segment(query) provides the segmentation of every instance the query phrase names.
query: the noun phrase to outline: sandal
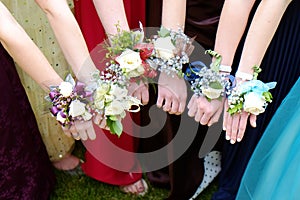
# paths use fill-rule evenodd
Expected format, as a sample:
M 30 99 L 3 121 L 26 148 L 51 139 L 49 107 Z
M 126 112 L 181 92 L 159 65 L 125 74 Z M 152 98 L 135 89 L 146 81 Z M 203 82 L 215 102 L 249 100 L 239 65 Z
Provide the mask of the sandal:
M 148 186 L 145 180 L 143 179 L 141 179 L 136 182 L 132 184 L 123 186 L 120 186 L 120 190 L 125 193 L 134 194 L 140 196 L 144 196 L 148 191 Z

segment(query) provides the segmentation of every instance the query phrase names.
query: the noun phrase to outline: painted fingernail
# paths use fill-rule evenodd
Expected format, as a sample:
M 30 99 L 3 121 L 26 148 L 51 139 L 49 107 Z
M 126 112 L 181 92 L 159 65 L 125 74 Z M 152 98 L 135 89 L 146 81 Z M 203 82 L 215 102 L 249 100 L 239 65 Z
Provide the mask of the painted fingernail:
M 240 142 L 241 140 L 241 138 L 237 138 L 237 142 Z
M 235 144 L 235 140 L 231 139 L 230 142 L 231 144 Z
M 224 126 L 223 125 L 223 130 L 226 131 L 226 127 Z
M 230 140 L 230 136 L 226 135 L 226 140 Z

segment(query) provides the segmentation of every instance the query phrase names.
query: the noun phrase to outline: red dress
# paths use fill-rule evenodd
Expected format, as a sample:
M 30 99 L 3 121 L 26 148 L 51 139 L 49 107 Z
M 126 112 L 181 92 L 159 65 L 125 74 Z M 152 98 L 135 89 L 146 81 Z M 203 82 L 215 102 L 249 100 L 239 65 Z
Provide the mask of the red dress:
M 82 166 L 83 171 L 89 176 L 102 182 L 103 182 L 115 185 L 126 185 L 131 184 L 141 179 L 142 173 L 136 158 L 131 152 L 135 152 L 136 148 L 134 138 L 130 135 L 133 131 L 131 119 L 124 119 L 123 122 L 124 129 L 128 134 L 124 131 L 120 138 L 107 131 L 102 130 L 98 126 L 94 126 L 97 136 L 93 142 L 89 140 L 84 143 L 87 150 L 85 157 L 85 162 Z M 97 13 L 92 0 L 79 0 L 75 1 L 75 15 L 87 43 L 89 50 L 91 51 L 105 39 L 105 32 L 98 17 Z M 137 28 L 140 20 L 144 25 L 145 21 L 145 0 L 124 0 L 125 7 L 128 23 L 131 28 Z M 125 151 L 121 152 L 115 148 L 116 146 Z

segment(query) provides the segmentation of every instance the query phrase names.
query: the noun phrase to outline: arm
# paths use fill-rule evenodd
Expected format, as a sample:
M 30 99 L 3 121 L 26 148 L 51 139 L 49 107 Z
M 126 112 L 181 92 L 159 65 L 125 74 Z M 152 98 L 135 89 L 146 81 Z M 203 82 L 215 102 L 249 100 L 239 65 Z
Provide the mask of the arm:
M 157 106 L 162 107 L 164 111 L 168 112 L 171 114 L 180 114 L 184 111 L 186 103 L 187 94 L 187 90 L 186 85 L 184 79 L 180 78 L 176 75 L 172 77 L 163 72 L 159 74 L 158 87 L 158 91 Z M 185 18 L 186 12 L 186 0 L 179 0 L 175 1 L 171 0 L 163 0 L 162 19 L 162 25 L 163 27 L 177 31 L 179 28 L 184 29 Z
M 64 0 L 35 0 L 37 4 L 41 7 L 46 14 L 52 28 L 66 59 L 71 66 L 77 78 L 83 82 L 87 82 L 91 72 L 95 71 L 96 68 L 91 59 L 83 36 L 75 18 L 72 13 L 68 6 L 67 2 Z
M 223 7 L 218 27 L 216 38 L 215 47 L 215 51 L 222 55 L 222 64 L 224 65 L 231 66 L 233 61 L 234 55 L 241 38 L 244 32 L 250 12 L 255 0 L 242 1 L 238 0 L 232 0 L 230 1 L 225 1 Z M 223 109 L 224 101 L 224 97 L 221 101 L 217 100 L 213 100 L 209 102 L 206 98 L 201 96 L 199 97 L 193 95 L 188 105 L 189 110 L 188 114 L 190 117 L 194 117 L 195 121 L 199 122 L 203 125 L 207 125 L 210 126 L 218 121 Z
M 116 24 L 119 24 L 121 29 L 127 31 L 129 31 L 129 27 L 126 16 L 124 7 L 123 0 L 93 0 L 96 9 L 99 17 L 104 28 L 107 34 L 117 34 Z
M 274 1 L 266 0 L 261 2 L 257 10 L 253 19 L 249 30 L 247 36 L 244 46 L 239 66 L 238 71 L 251 74 L 253 73 L 252 67 L 255 65 L 260 65 L 266 51 L 273 36 L 287 7 L 291 1 L 289 0 L 276 0 Z M 231 143 L 235 143 L 235 141 L 240 141 L 243 137 L 246 128 L 248 117 L 248 113 L 243 112 L 239 115 L 236 114 L 232 116 L 225 112 L 223 125 L 226 127 L 226 138 L 231 140 Z M 253 127 L 257 126 L 256 125 L 256 115 L 250 115 L 250 122 Z
M 42 88 L 46 90 L 52 85 L 59 85 L 62 80 L 59 76 L 53 69 L 45 57 L 42 53 L 12 16 L 5 6 L 0 2 L 0 22 L 1 26 L 0 33 L 0 38 L 1 42 L 4 47 L 25 72 L 29 74 Z

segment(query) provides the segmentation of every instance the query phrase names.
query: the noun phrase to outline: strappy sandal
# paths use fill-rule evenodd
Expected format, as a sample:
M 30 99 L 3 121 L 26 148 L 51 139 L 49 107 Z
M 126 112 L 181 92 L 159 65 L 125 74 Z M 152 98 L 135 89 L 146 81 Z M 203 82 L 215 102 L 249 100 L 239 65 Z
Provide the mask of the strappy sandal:
M 120 190 L 125 193 L 136 194 L 134 195 L 143 196 L 148 192 L 148 186 L 145 180 L 143 179 L 141 179 L 136 182 L 132 184 L 124 186 L 120 186 Z M 139 192 L 138 193 L 138 189 L 139 191 L 138 186 L 139 188 L 138 184 L 140 183 L 140 181 L 143 187 L 143 191 Z M 137 192 L 133 192 L 129 191 L 129 187 L 133 187 L 137 188 L 137 190 L 136 188 Z

